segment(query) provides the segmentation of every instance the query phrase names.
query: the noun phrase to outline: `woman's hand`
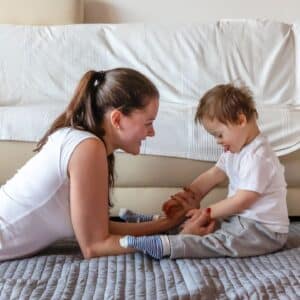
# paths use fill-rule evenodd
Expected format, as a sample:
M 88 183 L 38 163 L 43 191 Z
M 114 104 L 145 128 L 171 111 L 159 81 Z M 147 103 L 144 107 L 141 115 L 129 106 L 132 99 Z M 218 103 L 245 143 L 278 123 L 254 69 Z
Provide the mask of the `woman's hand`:
M 173 196 L 163 204 L 162 209 L 166 216 L 170 218 L 172 218 L 175 214 L 179 212 L 184 215 L 190 210 L 194 208 L 194 207 L 189 204 L 186 200 L 177 195 L 175 195 Z
M 182 223 L 186 218 L 186 215 L 188 211 L 192 208 L 185 200 L 179 197 L 172 196 L 169 200 L 164 203 L 162 208 L 165 214 L 167 222 L 172 224 L 173 227 L 178 225 Z
M 183 190 L 173 195 L 165 202 L 166 204 L 166 211 L 163 209 L 166 214 L 168 214 L 169 208 L 170 206 L 174 206 L 174 203 L 173 205 L 171 199 L 176 199 L 180 201 L 185 201 L 190 207 L 190 209 L 194 208 L 198 208 L 200 207 L 200 203 L 196 198 L 196 194 L 188 187 L 184 187 Z
M 210 208 L 209 208 L 205 210 L 197 209 L 193 209 L 187 212 L 186 217 L 190 218 L 181 226 L 182 229 L 180 233 L 183 234 L 191 234 L 203 236 L 205 235 L 213 232 L 215 228 L 215 220 L 210 218 Z
M 196 201 L 194 192 L 189 189 L 188 187 L 184 187 L 183 190 L 173 195 L 163 204 L 162 209 L 167 217 L 172 217 L 174 213 L 178 211 L 179 210 L 183 210 L 183 209 L 187 211 L 192 209 L 195 208 L 199 208 L 199 203 Z

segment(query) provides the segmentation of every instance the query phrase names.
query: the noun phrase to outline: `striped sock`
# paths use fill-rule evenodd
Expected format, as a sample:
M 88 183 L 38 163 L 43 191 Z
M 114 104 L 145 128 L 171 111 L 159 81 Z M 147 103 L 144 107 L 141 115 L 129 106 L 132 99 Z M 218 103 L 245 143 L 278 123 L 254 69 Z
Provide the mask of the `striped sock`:
M 139 214 L 134 212 L 130 210 L 125 208 L 121 208 L 119 211 L 119 217 L 123 220 L 127 222 L 134 223 L 146 222 L 154 220 L 158 218 L 160 216 L 158 215 L 149 215 Z
M 156 259 L 160 259 L 164 256 L 165 256 L 170 254 L 169 243 L 166 244 L 166 239 L 162 236 L 157 235 L 153 236 L 144 236 L 140 237 L 130 236 L 126 236 L 120 239 L 120 245 L 125 248 L 129 248 L 128 247 L 137 249 L 142 251 L 146 254 Z

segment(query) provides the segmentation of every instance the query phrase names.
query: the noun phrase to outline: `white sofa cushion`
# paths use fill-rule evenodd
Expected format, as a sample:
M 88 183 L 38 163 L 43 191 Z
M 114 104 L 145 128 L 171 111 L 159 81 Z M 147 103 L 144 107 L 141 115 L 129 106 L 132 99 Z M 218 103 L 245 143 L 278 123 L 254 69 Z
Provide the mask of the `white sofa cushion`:
M 4 85 L 0 95 L 1 103 L 38 103 L 52 101 L 68 101 L 77 81 L 87 69 L 104 69 L 122 66 L 133 67 L 148 75 L 157 85 L 164 99 L 175 103 L 194 104 L 204 92 L 216 84 L 241 79 L 253 90 L 257 101 L 264 104 L 300 104 L 299 99 L 295 99 L 295 70 L 296 66 L 295 31 L 296 26 L 276 22 L 266 21 L 245 20 L 243 21 L 222 21 L 212 24 L 188 25 L 157 25 L 135 24 L 103 25 L 29 26 L 0 25 L 0 59 L 1 69 L 0 78 Z M 21 86 L 22 94 L 12 94 Z

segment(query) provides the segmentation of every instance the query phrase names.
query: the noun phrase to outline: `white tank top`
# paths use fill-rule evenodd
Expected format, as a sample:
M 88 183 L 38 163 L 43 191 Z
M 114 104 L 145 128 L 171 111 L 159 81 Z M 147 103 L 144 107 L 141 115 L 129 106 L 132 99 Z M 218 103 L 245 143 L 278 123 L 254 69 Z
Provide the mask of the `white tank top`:
M 98 138 L 94 135 L 88 132 L 69 128 L 62 128 L 50 135 L 47 142 L 40 151 L 23 166 L 6 184 L 1 187 L 0 192 L 0 260 L 4 260 L 11 259 L 28 255 L 38 251 L 59 239 L 70 237 L 74 235 L 70 216 L 69 195 L 69 179 L 67 173 L 68 163 L 72 153 L 77 145 L 82 141 L 88 138 Z

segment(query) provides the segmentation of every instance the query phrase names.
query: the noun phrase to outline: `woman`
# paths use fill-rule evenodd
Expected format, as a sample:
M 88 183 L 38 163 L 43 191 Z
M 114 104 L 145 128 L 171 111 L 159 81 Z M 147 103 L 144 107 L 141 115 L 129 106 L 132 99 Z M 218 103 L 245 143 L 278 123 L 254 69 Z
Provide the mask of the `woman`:
M 0 223 L 1 227 L 0 260 L 6 260 L 31 255 L 59 239 L 75 235 L 84 257 L 88 258 L 132 252 L 133 250 L 122 248 L 119 244 L 120 239 L 124 234 L 139 235 L 146 235 L 165 231 L 179 224 L 184 218 L 185 210 L 181 210 L 171 218 L 162 218 L 154 221 L 138 224 L 113 222 L 109 220 L 109 189 L 114 185 L 114 150 L 121 149 L 128 153 L 139 154 L 142 140 L 155 135 L 153 124 L 157 114 L 159 93 L 152 82 L 140 73 L 131 69 L 119 68 L 100 72 L 90 71 L 83 76 L 68 107 L 54 122 L 43 138 L 39 142 L 36 149 L 38 153 L 21 168 L 0 190 Z

